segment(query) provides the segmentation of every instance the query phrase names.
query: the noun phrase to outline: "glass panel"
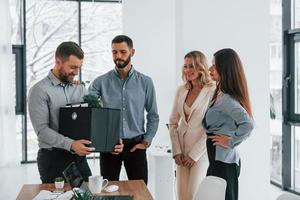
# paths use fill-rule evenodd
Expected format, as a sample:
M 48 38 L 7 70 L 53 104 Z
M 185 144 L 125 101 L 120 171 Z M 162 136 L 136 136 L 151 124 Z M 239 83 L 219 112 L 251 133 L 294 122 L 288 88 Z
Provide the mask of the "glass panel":
M 275 115 L 276 115 L 274 119 L 271 118 L 270 121 L 271 141 L 270 157 L 271 165 L 271 178 L 272 180 L 277 182 L 281 182 L 282 161 L 282 119 L 280 114 L 279 116 L 281 110 L 280 109 L 277 113 L 279 107 L 281 107 L 281 90 L 274 90 L 270 92 L 273 97 L 273 101 L 275 105 Z M 277 99 L 275 102 L 275 98 L 279 98 L 278 102 Z
M 292 28 L 300 28 L 300 0 L 293 0 L 292 3 L 293 1 L 292 6 L 293 7 L 292 10 L 293 10 L 292 14 L 291 18 L 292 16 Z
M 22 161 L 22 137 L 23 123 L 24 115 L 16 115 L 16 133 L 17 141 L 17 145 L 16 149 L 18 153 L 18 160 Z
M 270 28 L 270 42 L 269 46 L 270 56 L 270 103 L 270 126 L 271 136 L 270 138 L 271 142 L 270 155 L 271 161 L 270 159 L 271 170 L 270 175 L 272 180 L 280 183 L 281 181 L 282 152 L 282 88 L 282 44 L 281 46 L 282 40 L 282 15 L 281 0 L 271 0 L 270 3 L 271 27 Z
M 78 3 L 70 1 L 60 1 L 38 0 L 26 0 L 26 25 L 27 45 L 26 49 L 27 53 L 27 92 L 33 84 L 46 76 L 54 65 L 54 56 L 56 48 L 62 41 L 73 41 L 78 42 Z M 38 146 L 36 135 L 31 124 L 29 116 L 28 117 L 27 133 L 28 151 L 28 160 L 35 160 L 36 158 Z
M 22 17 L 21 12 L 23 8 L 22 5 L 22 1 L 18 0 L 9 0 L 10 8 L 10 13 L 12 21 L 12 44 L 17 45 L 17 44 L 21 44 L 23 43 L 22 40 Z
M 295 190 L 300 191 L 300 127 L 295 127 L 294 136 L 294 154 L 293 152 L 294 158 L 294 162 L 291 163 L 294 163 L 294 186 Z
M 14 105 L 16 105 L 16 54 L 13 53 L 12 55 L 12 59 L 13 73 L 13 86 L 14 90 L 13 91 L 14 101 Z
M 18 160 L 21 160 L 22 158 L 22 132 L 23 126 L 22 122 L 23 118 L 23 115 L 16 115 L 16 131 L 17 147 L 16 149 L 19 154 L 18 156 Z M 13 88 L 16 88 L 16 69 L 16 55 L 14 54 L 12 54 L 12 58 L 13 74 L 13 79 L 14 77 L 13 84 Z M 14 97 L 14 102 L 16 106 L 16 89 L 12 91 L 15 98 Z
M 84 64 L 82 70 L 82 81 L 92 81 L 96 77 L 104 73 L 113 68 L 114 65 L 112 60 L 111 51 L 111 41 L 114 37 L 122 32 L 122 4 L 118 3 L 111 3 L 89 2 L 82 2 L 81 10 L 82 18 L 82 47 L 85 53 L 85 59 Z
M 295 81 L 295 89 L 294 87 L 295 93 L 295 113 L 300 113 L 300 70 L 299 72 L 300 68 L 300 43 L 298 42 L 296 42 L 295 45 L 294 54 L 295 58 L 294 63 L 295 61 L 295 73 L 294 77 Z

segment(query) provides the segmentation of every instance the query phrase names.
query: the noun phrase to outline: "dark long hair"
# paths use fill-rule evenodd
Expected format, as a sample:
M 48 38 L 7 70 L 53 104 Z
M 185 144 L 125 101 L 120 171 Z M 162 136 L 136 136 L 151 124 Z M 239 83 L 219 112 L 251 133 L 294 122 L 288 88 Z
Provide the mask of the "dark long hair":
M 251 107 L 248 90 L 247 82 L 242 63 L 237 53 L 233 49 L 228 48 L 222 49 L 218 51 L 214 54 L 216 69 L 220 76 L 220 80 L 218 84 L 217 83 L 217 88 L 216 92 L 221 91 L 228 94 L 238 101 L 251 117 L 253 117 Z

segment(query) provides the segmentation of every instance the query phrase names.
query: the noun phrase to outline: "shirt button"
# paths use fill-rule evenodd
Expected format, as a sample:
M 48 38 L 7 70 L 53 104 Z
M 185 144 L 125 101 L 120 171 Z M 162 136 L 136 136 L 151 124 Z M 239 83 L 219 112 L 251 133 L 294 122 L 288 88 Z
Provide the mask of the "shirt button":
M 123 90 L 125 90 L 125 87 L 123 87 Z
M 122 119 L 125 121 L 125 118 Z
M 125 108 L 122 109 L 125 110 Z

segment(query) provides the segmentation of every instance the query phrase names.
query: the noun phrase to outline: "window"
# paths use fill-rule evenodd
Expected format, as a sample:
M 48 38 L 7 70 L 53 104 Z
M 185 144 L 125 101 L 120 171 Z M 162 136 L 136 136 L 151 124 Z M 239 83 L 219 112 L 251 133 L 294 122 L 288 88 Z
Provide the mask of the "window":
M 300 113 L 300 54 L 300 42 L 298 41 L 293 45 L 295 46 L 294 49 L 294 67 L 295 71 L 294 76 L 295 83 L 294 85 L 295 101 L 294 99 L 295 104 L 295 108 L 294 112 L 298 114 Z
M 299 126 L 295 126 L 297 127 L 294 127 L 293 142 L 294 140 L 293 150 L 293 154 L 294 164 L 292 168 L 294 176 L 293 180 L 294 184 L 295 190 L 300 191 L 300 128 Z
M 272 0 L 270 3 L 270 13 L 271 17 L 270 38 L 271 38 L 269 47 L 270 53 L 270 101 L 271 99 L 270 106 L 271 104 L 270 113 L 270 128 L 271 134 L 270 141 L 271 139 L 270 157 L 271 173 L 270 171 L 271 180 L 280 184 L 281 180 L 281 175 L 282 167 L 281 169 L 282 152 L 281 154 L 282 148 L 282 83 L 282 34 L 282 23 L 281 0 Z
M 73 1 L 60 1 L 38 0 L 26 0 L 26 42 L 27 40 L 26 48 L 27 64 L 26 62 L 27 87 L 27 91 L 38 81 L 45 77 L 49 72 L 49 71 L 54 65 L 54 56 L 56 47 L 63 41 L 74 41 L 78 43 L 78 3 Z M 37 155 L 38 145 L 37 137 L 33 129 L 29 116 L 27 114 L 27 139 L 28 149 L 27 147 L 28 160 L 35 160 Z
M 283 99 L 282 103 L 283 109 L 283 113 L 282 156 L 282 188 L 295 192 L 300 192 L 300 171 L 299 167 L 300 155 L 299 156 L 300 142 L 299 140 L 300 136 L 300 67 L 300 5 L 300 0 L 288 0 L 283 2 Z
M 91 81 L 100 75 L 108 71 L 114 66 L 111 54 L 111 41 L 114 36 L 121 34 L 122 26 L 122 9 L 121 4 L 113 3 L 100 3 L 82 2 L 81 9 L 81 22 L 82 26 L 81 35 L 81 39 L 82 47 L 85 52 L 85 57 L 84 66 L 82 69 L 82 81 Z
M 23 50 L 21 45 L 14 45 L 13 47 L 12 66 L 15 79 L 13 82 L 15 84 L 13 88 L 17 88 L 13 91 L 13 93 L 15 97 L 15 101 L 16 121 L 16 135 L 17 145 L 16 150 L 20 152 L 21 152 L 22 146 L 22 135 L 24 127 L 23 128 L 24 112 L 24 107 L 25 107 L 23 99 L 24 97 L 24 91 L 21 83 L 24 81 L 22 78 L 24 74 L 22 73 L 24 64 L 23 66 L 22 54 Z
M 290 0 L 292 1 L 291 4 L 291 15 L 292 27 L 293 29 L 300 28 L 300 0 Z
M 10 12 L 12 19 L 12 44 L 17 45 L 23 44 L 23 17 L 22 15 L 23 1 L 17 0 L 9 0 L 10 6 Z
M 16 0 L 9 0 L 10 7 L 10 11 L 12 22 L 12 34 L 11 41 L 13 45 L 12 50 L 13 55 L 12 58 L 12 66 L 15 79 L 14 84 L 15 82 L 13 94 L 15 97 L 15 102 L 16 124 L 16 130 L 17 132 L 16 136 L 17 144 L 16 150 L 23 153 L 18 156 L 21 157 L 22 161 L 26 160 L 26 133 L 25 129 L 26 125 L 26 119 L 25 115 L 26 109 L 26 101 L 25 88 L 26 90 L 25 81 L 25 70 L 24 47 L 24 15 L 23 11 L 24 7 L 24 1 Z
M 22 134 L 18 135 L 18 139 L 22 138 L 22 162 L 36 161 L 38 142 L 26 110 L 26 94 L 33 84 L 45 77 L 54 65 L 54 53 L 57 46 L 63 41 L 75 41 L 80 45 L 85 52 L 85 59 L 81 74 L 77 78 L 86 81 L 91 81 L 97 76 L 107 71 L 113 66 L 110 50 L 110 43 L 112 38 L 116 35 L 122 33 L 122 12 L 121 1 L 107 0 L 71 0 L 67 1 L 61 0 L 9 0 L 13 23 L 12 40 L 14 45 L 18 45 L 23 49 L 20 60 L 23 61 L 21 68 L 16 68 L 15 72 L 18 77 L 16 79 L 16 112 L 22 108 L 24 112 L 17 116 L 17 127 L 21 127 Z M 22 12 L 24 4 L 26 8 L 25 19 Z M 23 98 L 18 99 L 18 93 L 22 94 L 23 91 Z M 19 80 L 18 73 L 25 76 Z M 15 54 L 16 61 L 19 54 Z M 24 88 L 18 89 L 22 84 Z

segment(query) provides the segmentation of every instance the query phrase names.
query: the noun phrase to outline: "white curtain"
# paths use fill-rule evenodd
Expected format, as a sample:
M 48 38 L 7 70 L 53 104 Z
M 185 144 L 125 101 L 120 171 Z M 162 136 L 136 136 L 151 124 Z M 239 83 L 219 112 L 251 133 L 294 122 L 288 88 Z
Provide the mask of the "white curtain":
M 14 165 L 18 162 L 16 140 L 16 134 L 15 111 L 15 101 L 14 92 L 15 90 L 13 82 L 14 78 L 12 59 L 11 32 L 12 28 L 11 23 L 10 11 L 9 6 L 9 0 L 0 0 L 0 25 L 1 29 L 0 34 L 0 167 Z

